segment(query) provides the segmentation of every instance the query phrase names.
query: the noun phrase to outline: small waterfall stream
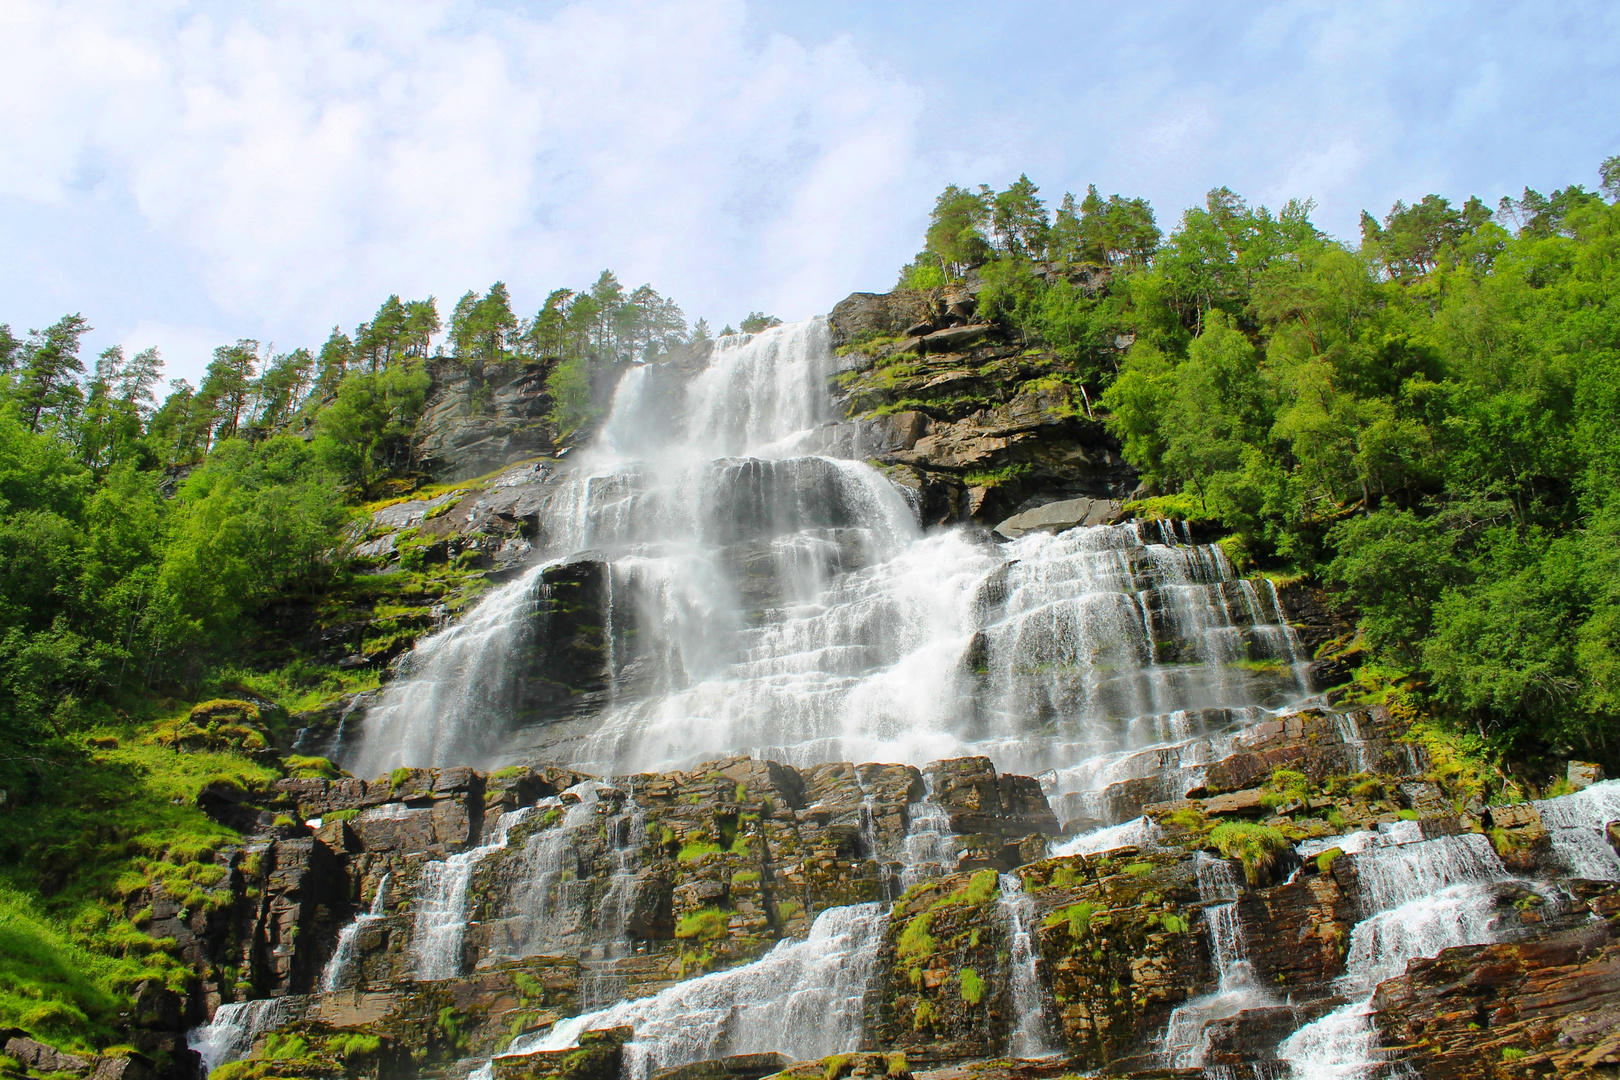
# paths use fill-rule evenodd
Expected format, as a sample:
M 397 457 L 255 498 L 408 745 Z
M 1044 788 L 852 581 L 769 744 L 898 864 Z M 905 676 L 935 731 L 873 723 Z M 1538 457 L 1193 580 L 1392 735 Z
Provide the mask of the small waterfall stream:
M 357 943 L 359 933 L 367 926 L 384 918 L 387 890 L 391 875 L 385 872 L 379 880 L 373 901 L 368 912 L 362 913 L 341 930 L 333 955 L 323 970 L 320 981 L 320 987 L 323 992 L 332 992 L 347 986 L 351 980 L 350 968 L 358 958 Z
M 1191 1000 L 1174 1009 L 1161 1039 L 1160 1052 L 1170 1067 L 1193 1068 L 1204 1065 L 1206 1024 L 1230 1017 L 1242 1011 L 1276 1003 L 1274 998 L 1263 986 L 1248 958 L 1237 902 L 1244 892 L 1233 863 L 1201 852 L 1196 855 L 1195 867 L 1212 958 L 1219 978 L 1216 991 Z
M 489 854 L 506 846 L 508 831 L 531 813 L 527 807 L 502 815 L 486 841 L 479 847 L 453 855 L 443 861 L 430 861 L 424 865 L 412 902 L 416 913 L 410 943 L 413 977 L 420 981 L 444 979 L 460 975 L 463 961 L 462 946 L 467 924 L 468 886 L 475 867 Z
M 559 1022 L 549 1033 L 517 1039 L 506 1052 L 509 1056 L 575 1046 L 582 1031 L 625 1025 L 634 1026 L 636 1039 L 626 1047 L 629 1080 L 644 1080 L 658 1069 L 735 1054 L 778 1051 L 797 1061 L 855 1050 L 859 1044 L 865 993 L 877 947 L 888 921 L 883 905 L 865 904 L 828 909 L 817 917 L 805 941 L 783 941 L 762 959 L 745 966 L 692 979 L 654 995 Z
M 1278 1047 L 1279 1057 L 1288 1063 L 1296 1080 L 1372 1077 L 1381 1063 L 1371 1012 L 1372 992 L 1380 981 L 1402 974 L 1409 959 L 1433 956 L 1448 947 L 1492 942 L 1496 931 L 1496 913 L 1489 884 L 1509 877 L 1486 838 L 1473 834 L 1401 843 L 1400 838 L 1422 834 L 1412 827 L 1385 834 L 1356 834 L 1358 851 L 1344 857 L 1354 859 L 1362 891 L 1362 908 L 1373 913 L 1355 926 L 1339 991 L 1354 1000 L 1295 1032 Z
M 274 1030 L 291 1018 L 290 1002 L 283 998 L 262 998 L 245 1002 L 220 1005 L 209 1023 L 192 1029 L 187 1036 L 187 1046 L 202 1058 L 204 1076 L 219 1066 L 247 1056 L 259 1035 Z
M 1060 1053 L 1063 1049 L 1055 1036 L 1055 1024 L 1047 1003 L 1049 995 L 1040 978 L 1039 967 L 1040 958 L 1032 927 L 1036 912 L 1033 899 L 1024 892 L 1022 882 L 1012 873 L 999 876 L 999 904 L 1007 929 L 1009 952 L 1007 963 L 1009 1000 L 1012 1006 L 1013 1021 L 1007 1052 L 1014 1058 L 1038 1058 Z
M 1596 880 L 1620 880 L 1620 858 L 1610 845 L 1605 834 L 1606 824 L 1620 820 L 1620 780 L 1608 780 L 1573 794 L 1535 803 L 1543 823 L 1549 832 L 1555 853 L 1568 875 Z

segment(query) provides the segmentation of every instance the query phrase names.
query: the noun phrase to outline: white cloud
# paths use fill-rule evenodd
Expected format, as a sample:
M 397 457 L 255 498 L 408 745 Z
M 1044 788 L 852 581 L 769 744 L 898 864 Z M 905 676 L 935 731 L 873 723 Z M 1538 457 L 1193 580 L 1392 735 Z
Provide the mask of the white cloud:
M 919 97 L 899 81 L 873 73 L 842 39 L 809 49 L 783 36 L 750 39 L 739 0 L 563 4 L 546 14 L 460 2 L 228 5 L 73 1 L 0 6 L 0 33 L 16 61 L 0 71 L 0 201 L 72 212 L 97 189 L 116 188 L 164 241 L 188 253 L 211 306 L 241 333 L 320 340 L 333 322 L 351 324 L 390 292 L 438 295 L 445 312 L 461 290 L 506 278 L 522 303 L 536 305 L 549 287 L 587 283 L 606 265 L 630 285 L 649 280 L 697 314 L 734 320 L 744 303 L 799 316 L 827 306 L 871 269 L 871 251 L 892 252 L 928 195 L 910 165 Z M 195 367 L 189 332 L 166 330 Z

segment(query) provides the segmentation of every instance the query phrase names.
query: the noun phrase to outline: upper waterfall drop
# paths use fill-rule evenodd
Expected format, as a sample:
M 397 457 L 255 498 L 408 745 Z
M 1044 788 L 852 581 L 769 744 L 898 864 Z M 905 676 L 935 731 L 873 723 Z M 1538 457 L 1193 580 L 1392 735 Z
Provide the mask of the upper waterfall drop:
M 1299 657 L 1269 585 L 1241 580 L 1221 553 L 1160 522 L 1099 526 L 999 543 L 972 528 L 923 531 L 907 492 L 858 457 L 857 426 L 835 418 L 829 385 L 841 366 L 820 318 L 717 341 L 701 371 L 670 364 L 634 366 L 622 378 L 599 436 L 565 470 L 539 510 L 539 567 L 492 592 L 467 618 L 420 643 L 366 718 L 364 744 L 350 767 L 371 774 L 402 765 L 495 764 L 545 758 L 598 774 L 670 767 L 733 751 L 803 765 L 836 759 L 907 762 L 983 752 L 1005 771 L 1046 772 L 1064 817 L 1107 817 L 1093 796 L 1113 782 L 1164 771 L 1167 788 L 1183 785 L 1209 756 L 1209 739 L 1303 696 Z M 544 620 L 546 569 L 587 563 L 599 590 L 601 692 L 588 710 L 539 724 L 521 722 L 518 690 L 548 663 L 534 627 Z

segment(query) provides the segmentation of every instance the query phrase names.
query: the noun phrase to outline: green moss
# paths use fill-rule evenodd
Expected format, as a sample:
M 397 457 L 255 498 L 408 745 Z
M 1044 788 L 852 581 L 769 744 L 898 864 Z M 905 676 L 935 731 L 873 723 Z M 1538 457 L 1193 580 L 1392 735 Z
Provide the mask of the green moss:
M 755 871 L 742 871 L 732 875 L 731 880 L 733 884 L 750 884 L 760 881 L 761 874 Z
M 1155 868 L 1152 863 L 1134 863 L 1126 865 L 1123 869 L 1124 872 L 1133 876 L 1144 876 L 1153 872 Z
M 886 1074 L 891 1077 L 897 1076 L 909 1072 L 908 1063 L 904 1052 L 896 1052 L 888 1056 L 886 1063 Z
M 403 784 L 411 778 L 412 774 L 412 769 L 401 767 L 393 770 L 390 774 L 390 782 L 392 787 L 396 788 Z
M 1513 1047 L 1504 1047 L 1501 1051 L 1503 1062 L 1517 1062 L 1528 1056 L 1528 1052 L 1522 1049 Z
M 727 920 L 725 914 L 718 909 L 710 907 L 698 910 L 682 917 L 677 924 L 675 937 L 685 940 L 712 940 L 725 937 L 727 933 Z
M 984 993 L 985 983 L 973 968 L 963 968 L 959 975 L 960 993 L 963 1000 L 970 1005 L 978 1004 Z
M 358 816 L 361 811 L 356 808 L 347 808 L 331 812 L 323 816 L 323 822 L 340 821 L 350 820 Z
M 332 780 L 340 778 L 343 774 L 332 762 L 323 757 L 289 755 L 283 758 L 283 764 L 289 776 L 305 778 L 318 778 Z
M 1332 865 L 1343 853 L 1342 849 L 1334 847 L 1317 854 L 1316 863 L 1319 874 L 1330 874 Z
M 739 781 L 734 790 L 734 801 L 740 803 L 746 801 L 747 793 L 747 788 L 744 782 Z
M 913 1023 L 914 1030 L 919 1030 L 932 1026 L 936 1015 L 933 1003 L 925 998 L 918 1002 L 915 1009 Z
M 1399 820 L 1414 821 L 1419 820 L 1420 816 L 1417 811 L 1409 809 L 1398 810 L 1396 815 Z
M 500 769 L 489 775 L 489 779 L 497 781 L 504 781 L 518 778 L 525 775 L 528 771 L 528 766 L 517 765 Z
M 707 855 L 719 853 L 722 849 L 719 845 L 712 842 L 701 840 L 689 840 L 681 848 L 677 856 L 677 862 L 691 862 Z

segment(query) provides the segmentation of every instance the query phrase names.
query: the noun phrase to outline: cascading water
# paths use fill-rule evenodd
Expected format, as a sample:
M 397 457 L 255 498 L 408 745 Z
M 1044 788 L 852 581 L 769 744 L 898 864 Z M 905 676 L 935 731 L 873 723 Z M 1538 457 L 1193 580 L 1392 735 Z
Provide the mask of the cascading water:
M 583 1031 L 626 1025 L 634 1027 L 635 1040 L 626 1047 L 628 1077 L 643 1080 L 658 1069 L 735 1054 L 777 1051 L 799 1061 L 854 1050 L 859 1043 L 865 993 L 877 947 L 888 921 L 881 905 L 865 904 L 829 909 L 817 917 L 805 941 L 783 941 L 763 958 L 749 965 L 685 981 L 658 994 L 559 1022 L 548 1034 L 517 1039 L 506 1054 L 565 1049 L 576 1044 Z
M 1232 862 L 1199 852 L 1194 862 L 1210 945 L 1210 954 L 1218 974 L 1217 990 L 1179 1006 L 1170 1017 L 1161 1041 L 1161 1053 L 1172 1068 L 1192 1068 L 1204 1065 L 1204 1029 L 1209 1022 L 1230 1017 L 1242 1011 L 1272 1004 L 1274 1000 L 1263 986 L 1248 958 L 1237 902 L 1243 891 Z
M 586 884 L 578 880 L 577 834 L 595 821 L 601 801 L 601 786 L 595 781 L 585 781 L 566 790 L 570 800 L 544 799 L 535 809 L 548 814 L 562 810 L 556 823 L 529 836 L 524 846 L 522 884 L 512 898 L 510 911 L 503 913 L 508 921 L 507 933 L 513 940 L 513 955 L 522 956 L 563 951 L 571 945 L 576 948 L 590 913 L 586 904 Z
M 1162 832 L 1151 819 L 1144 816 L 1117 825 L 1109 826 L 1081 833 L 1059 845 L 1055 845 L 1051 850 L 1052 856 L 1060 856 L 1096 853 L 1127 846 L 1154 847 Z
M 1039 951 L 1034 940 L 1032 924 L 1036 914 L 1034 902 L 1023 889 L 1022 882 L 1012 874 L 1001 874 L 999 880 L 1000 891 L 998 901 L 1006 927 L 1010 945 L 1007 963 L 1009 996 L 1011 1001 L 1014 1023 L 1009 1039 L 1008 1053 L 1015 1058 L 1040 1058 L 1062 1052 L 1053 1035 L 1055 1027 L 1047 1002 L 1048 995 L 1039 976 Z
M 1605 832 L 1607 824 L 1620 820 L 1620 780 L 1609 780 L 1572 794 L 1534 803 L 1549 833 L 1555 853 L 1568 875 L 1597 880 L 1620 880 L 1620 857 L 1610 845 Z
M 1301 656 L 1269 583 L 1240 580 L 1222 551 L 1165 522 L 1098 526 L 998 543 L 971 529 L 921 530 L 910 497 L 862 459 L 856 427 L 833 420 L 827 386 L 838 367 L 822 319 L 718 341 L 706 368 L 692 377 L 656 364 L 629 370 L 595 445 L 573 456 L 538 511 L 537 567 L 491 592 L 465 619 L 422 642 L 368 711 L 351 770 L 372 775 L 400 765 L 500 764 L 544 754 L 598 776 L 675 767 L 734 751 L 801 765 L 840 760 L 913 762 L 984 753 L 1002 771 L 1039 774 L 1060 818 L 1110 825 L 1109 785 L 1156 776 L 1164 797 L 1179 798 L 1243 728 L 1304 697 Z M 816 1057 L 856 1045 L 860 1011 L 843 978 L 864 980 L 869 951 L 842 951 L 845 938 L 868 941 L 882 917 L 862 908 L 821 915 L 808 942 L 781 945 L 763 961 L 559 1025 L 546 1046 L 590 1026 L 635 1023 L 640 1069 L 761 1048 Z M 573 880 L 576 830 L 598 813 L 593 794 L 585 794 L 525 843 L 524 885 L 486 926 L 495 956 L 577 949 L 590 966 L 581 991 L 591 998 L 622 948 L 635 844 L 623 845 L 605 897 Z M 545 567 L 599 566 L 603 671 L 597 712 L 528 729 L 514 721 L 517 687 L 533 664 Z M 459 973 L 468 881 L 482 849 L 424 869 L 411 950 L 419 979 Z M 905 886 L 951 864 L 950 815 L 927 798 L 910 806 L 907 837 L 896 853 Z M 1009 974 L 1013 997 L 1039 995 L 1030 928 L 1019 922 Z M 1020 1007 L 1014 1052 L 1041 1049 L 1039 1010 Z M 1151 844 L 1152 826 L 1133 821 L 1096 841 Z M 876 856 L 875 829 L 862 842 Z
M 1277 1050 L 1298 1080 L 1372 1077 L 1381 1066 L 1371 1014 L 1372 993 L 1378 982 L 1403 973 L 1410 958 L 1434 956 L 1444 948 L 1493 941 L 1497 929 L 1491 884 L 1509 877 L 1489 841 L 1475 833 L 1424 840 L 1416 823 L 1403 822 L 1378 833 L 1365 832 L 1313 843 L 1311 850 L 1340 846 L 1354 862 L 1362 910 L 1371 913 L 1353 928 L 1346 974 L 1338 981 L 1340 993 L 1356 999 L 1293 1033 Z
M 926 799 L 908 806 L 909 821 L 906 835 L 898 854 L 902 867 L 900 878 L 901 889 L 905 889 L 927 878 L 939 876 L 949 864 L 953 836 L 948 812 L 942 807 Z
M 822 319 L 719 340 L 706 368 L 690 378 L 658 364 L 634 368 L 622 380 L 602 433 L 542 507 L 537 545 L 545 561 L 587 558 L 607 564 L 610 698 L 597 716 L 544 735 L 550 746 L 571 745 L 575 767 L 600 775 L 675 766 L 730 751 L 801 764 L 832 760 L 924 761 L 970 753 L 986 753 L 1003 772 L 1052 772 L 1049 790 L 1065 817 L 1097 816 L 1084 798 L 1118 780 L 1167 771 L 1167 792 L 1208 760 L 1212 741 L 1303 695 L 1298 652 L 1268 583 L 1239 580 L 1218 546 L 1197 545 L 1166 523 L 1102 526 L 996 544 L 969 530 L 922 531 L 904 493 L 859 459 L 855 428 L 832 422 L 828 382 L 838 368 Z M 398 764 L 495 763 L 525 753 L 537 736 L 510 732 L 500 711 L 525 649 L 538 570 L 491 593 L 464 621 L 426 640 L 367 715 L 365 747 L 350 767 L 370 774 Z
M 358 916 L 341 931 L 333 955 L 322 972 L 320 987 L 323 992 L 332 992 L 345 987 L 350 982 L 351 974 L 350 969 L 358 957 L 357 945 L 359 933 L 366 927 L 384 918 L 388 884 L 391 875 L 385 872 L 380 879 L 369 911 Z
M 423 640 L 407 657 L 397 678 L 365 713 L 363 741 L 349 766 L 358 776 L 380 775 L 400 766 L 486 765 L 496 749 L 486 736 L 505 725 L 512 710 L 512 696 L 523 659 L 522 644 L 528 637 L 536 583 L 541 569 L 537 567 L 486 595 L 466 618 Z
M 1345 1080 L 1375 1076 L 1383 1063 L 1372 1018 L 1372 992 L 1380 981 L 1402 974 L 1409 959 L 1436 955 L 1445 948 L 1490 942 L 1496 934 L 1496 913 L 1491 890 L 1483 883 L 1448 886 L 1361 921 L 1352 932 L 1346 975 L 1339 982 L 1341 992 L 1356 999 L 1295 1032 L 1277 1048 L 1296 1080 Z
M 209 1023 L 193 1029 L 187 1035 L 187 1047 L 199 1054 L 203 1064 L 202 1075 L 206 1075 L 219 1066 L 246 1056 L 259 1035 L 275 1029 L 290 1019 L 290 1004 L 285 998 L 262 998 L 245 1002 L 220 1005 Z
M 525 807 L 502 815 L 492 830 L 492 835 L 479 847 L 425 864 L 413 899 L 416 914 L 410 941 L 413 978 L 422 981 L 451 978 L 461 973 L 463 941 L 467 924 L 468 887 L 475 867 L 489 854 L 505 847 L 509 830 L 525 818 L 530 811 Z

